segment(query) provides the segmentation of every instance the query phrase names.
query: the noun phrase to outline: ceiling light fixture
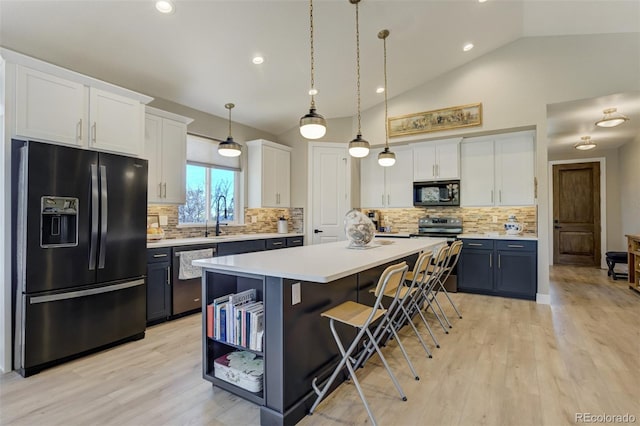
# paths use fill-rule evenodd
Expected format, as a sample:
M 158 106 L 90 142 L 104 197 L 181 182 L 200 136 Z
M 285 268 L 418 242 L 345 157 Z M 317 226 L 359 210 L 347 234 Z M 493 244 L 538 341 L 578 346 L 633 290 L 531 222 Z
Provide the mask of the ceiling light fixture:
M 617 108 L 610 108 L 603 110 L 604 116 L 602 119 L 595 123 L 597 126 L 606 128 L 615 127 L 629 120 L 629 118 L 617 112 Z
M 384 100 L 385 112 L 384 116 L 385 136 L 385 147 L 383 151 L 378 154 L 378 161 L 379 165 L 385 167 L 393 166 L 396 161 L 396 157 L 394 153 L 389 150 L 388 129 L 387 123 L 388 119 L 387 92 L 385 89 L 384 96 Z M 384 62 L 384 86 L 387 87 L 387 59 L 386 40 L 390 33 L 388 29 L 383 29 L 378 34 L 378 38 L 383 39 Z
M 175 10 L 174 3 L 170 0 L 157 0 L 155 4 L 156 9 L 160 12 L 165 14 L 169 14 L 173 12 Z
M 228 122 L 229 128 L 229 134 L 226 141 L 222 142 L 218 145 L 218 153 L 223 156 L 230 157 L 236 157 L 241 155 L 241 145 L 235 142 L 231 134 L 231 109 L 236 106 L 232 103 L 225 104 L 225 108 L 229 110 L 229 118 Z
M 575 145 L 574 146 L 575 149 L 582 150 L 590 150 L 595 148 L 596 147 L 595 143 L 591 141 L 591 137 L 589 136 L 582 136 L 581 138 L 581 142 L 579 142 Z
M 264 62 L 264 58 L 261 56 L 255 56 L 252 60 L 253 64 L 259 65 L 263 63 Z
M 474 47 L 473 43 L 468 43 L 463 46 L 463 51 L 467 52 L 468 51 L 472 50 Z
M 356 60 L 357 82 L 357 112 L 358 130 L 356 138 L 349 142 L 349 154 L 354 157 L 358 158 L 362 158 L 367 156 L 369 152 L 370 146 L 369 142 L 362 138 L 361 129 L 360 94 L 360 54 L 359 31 L 359 7 L 358 5 L 361 0 L 349 0 L 350 4 L 355 4 L 356 32 Z
M 313 0 L 310 0 L 309 5 L 310 27 L 310 39 L 311 89 L 308 91 L 311 96 L 311 102 L 309 112 L 300 119 L 300 132 L 303 137 L 307 139 L 318 139 L 323 137 L 326 133 L 326 121 L 323 116 L 316 112 L 315 99 L 315 95 L 317 91 L 314 86 L 315 85 L 314 76 L 314 46 L 313 7 Z

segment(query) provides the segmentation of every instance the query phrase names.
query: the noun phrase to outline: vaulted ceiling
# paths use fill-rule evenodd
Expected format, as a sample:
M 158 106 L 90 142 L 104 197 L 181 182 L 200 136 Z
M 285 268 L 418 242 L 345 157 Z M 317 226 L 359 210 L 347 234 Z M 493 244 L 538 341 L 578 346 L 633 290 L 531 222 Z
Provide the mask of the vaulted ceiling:
M 155 97 L 159 97 L 226 118 L 225 102 L 235 102 L 233 120 L 277 135 L 294 127 L 309 107 L 309 3 L 303 0 L 221 1 L 175 0 L 175 12 L 166 16 L 157 12 L 153 0 L 74 0 L 54 1 L 0 0 L 0 45 L 13 50 Z M 389 96 L 393 97 L 519 38 L 554 35 L 634 32 L 639 30 L 640 8 L 638 0 L 560 1 L 528 0 L 489 0 L 481 4 L 476 0 L 361 0 L 360 15 L 362 110 L 366 109 L 384 100 L 374 89 L 383 85 L 382 43 L 376 36 L 385 27 L 392 32 L 388 40 Z M 356 110 L 355 49 L 355 7 L 347 0 L 315 0 L 314 7 L 316 78 L 318 112 L 329 118 L 354 116 Z M 252 56 L 260 54 L 265 58 L 263 65 L 252 64 Z M 470 41 L 476 47 L 463 53 L 462 46 Z

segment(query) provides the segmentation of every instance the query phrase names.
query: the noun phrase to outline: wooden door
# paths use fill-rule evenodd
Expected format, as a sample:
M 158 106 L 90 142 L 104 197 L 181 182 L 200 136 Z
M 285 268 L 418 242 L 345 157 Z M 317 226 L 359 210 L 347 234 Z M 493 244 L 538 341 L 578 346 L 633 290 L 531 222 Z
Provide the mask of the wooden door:
M 554 259 L 554 264 L 590 265 L 600 266 L 600 167 L 597 161 L 587 163 L 561 164 L 553 165 Z

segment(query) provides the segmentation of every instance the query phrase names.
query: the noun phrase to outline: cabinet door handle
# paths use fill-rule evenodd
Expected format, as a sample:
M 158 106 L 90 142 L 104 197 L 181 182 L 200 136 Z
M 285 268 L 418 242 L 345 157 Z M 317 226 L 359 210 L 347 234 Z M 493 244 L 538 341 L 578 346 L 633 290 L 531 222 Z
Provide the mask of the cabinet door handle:
M 495 202 L 494 201 L 494 192 L 495 191 L 491 190 L 491 203 Z
M 490 253 L 489 256 L 489 267 L 492 268 L 492 253 Z
M 292 240 L 292 243 L 301 243 L 301 240 Z
M 163 198 L 166 198 L 166 184 L 167 186 L 166 182 L 164 183 L 163 184 Z
M 170 286 L 171 278 L 170 268 L 167 268 L 167 285 Z
M 502 267 L 501 266 L 501 254 L 498 254 L 498 268 Z
M 82 119 L 80 119 L 77 126 L 77 130 L 78 140 L 82 141 L 83 134 L 82 127 Z
M 384 207 L 384 194 L 382 194 L 381 197 L 382 197 L 381 199 L 381 203 Z
M 92 134 L 91 139 L 92 137 L 92 143 L 96 144 L 97 131 L 96 126 L 97 126 L 95 121 L 92 126 Z
M 435 164 L 433 164 L 432 167 L 432 176 L 435 177 L 436 175 L 435 168 Z
M 501 190 L 499 190 L 499 202 L 501 203 L 502 202 L 501 195 Z
M 162 185 L 160 182 L 158 185 L 158 197 L 161 198 L 162 196 Z
M 160 258 L 167 257 L 167 256 L 166 252 L 165 254 L 154 254 L 153 257 L 156 258 Z
M 524 246 L 523 245 L 511 244 L 506 245 L 511 248 L 524 248 Z
M 469 246 L 481 246 L 484 244 L 478 243 L 468 243 Z
M 436 164 L 436 176 L 439 176 L 439 164 Z
M 281 242 L 273 242 L 272 245 L 277 246 L 284 244 Z
M 387 194 L 387 206 L 391 205 L 390 204 L 390 194 Z

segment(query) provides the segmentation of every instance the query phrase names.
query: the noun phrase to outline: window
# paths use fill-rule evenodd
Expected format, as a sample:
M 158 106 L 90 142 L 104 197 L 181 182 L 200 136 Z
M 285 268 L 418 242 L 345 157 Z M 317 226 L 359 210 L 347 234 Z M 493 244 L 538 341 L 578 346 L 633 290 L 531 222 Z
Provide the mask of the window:
M 237 223 L 236 210 L 236 204 L 238 189 L 238 172 L 215 167 L 195 164 L 187 164 L 186 175 L 186 204 L 179 207 L 179 224 L 204 224 L 206 220 L 212 222 L 216 220 L 218 203 L 220 210 L 220 222 L 231 223 Z

